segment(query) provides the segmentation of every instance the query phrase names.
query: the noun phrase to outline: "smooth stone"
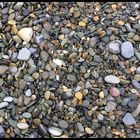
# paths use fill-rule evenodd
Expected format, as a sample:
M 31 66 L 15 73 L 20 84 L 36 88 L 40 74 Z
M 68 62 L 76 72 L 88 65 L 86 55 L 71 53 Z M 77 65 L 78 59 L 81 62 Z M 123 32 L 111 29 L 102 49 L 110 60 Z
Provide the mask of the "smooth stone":
M 25 61 L 29 59 L 31 55 L 30 51 L 26 48 L 22 48 L 19 52 L 19 53 L 17 57 L 19 60 L 25 60 Z
M 54 79 L 55 77 L 55 71 L 51 70 L 50 72 L 49 70 L 49 79 Z
M 42 35 L 38 35 L 35 37 L 35 41 L 38 45 L 39 44 L 43 41 L 43 35 L 41 34 Z
M 109 76 L 105 76 L 104 80 L 108 83 L 117 84 L 120 82 L 120 79 L 114 75 L 107 75 Z
M 136 124 L 136 122 L 132 115 L 130 113 L 126 113 L 124 117 L 123 118 L 123 123 L 126 125 L 131 125 Z
M 4 98 L 3 101 L 8 102 L 12 102 L 13 101 L 13 97 L 9 96 L 8 96 Z
M 1 77 L 0 79 L 0 86 L 2 86 L 4 82 L 4 81 Z
M 39 116 L 41 112 L 42 111 L 38 108 L 35 108 L 33 112 L 32 113 L 33 118 L 35 118 Z
M 48 134 L 46 129 L 44 125 L 42 124 L 40 124 L 39 127 L 39 131 L 42 137 L 43 135 L 43 137 L 46 136 Z
M 140 60 L 140 53 L 135 47 L 134 49 L 134 53 L 137 59 Z
M 31 89 L 27 89 L 29 90 L 26 90 L 25 95 L 28 97 L 32 95 L 32 93 Z
M 28 82 L 33 82 L 34 80 L 32 76 L 28 74 L 25 74 L 24 76 L 24 80 Z
M 81 132 L 84 132 L 84 128 L 81 123 L 77 123 L 78 130 Z
M 112 87 L 112 89 L 111 87 L 109 91 L 110 93 L 113 97 L 115 97 L 120 96 L 120 92 L 119 89 L 118 89 L 114 87 Z
M 11 119 L 12 118 L 8 119 L 8 121 L 12 127 L 16 128 L 17 126 L 17 121 L 13 120 Z
M 0 74 L 4 74 L 8 69 L 8 66 L 2 65 L 0 67 Z
M 21 95 L 18 97 L 17 103 L 18 104 L 16 105 L 21 107 L 23 105 L 23 101 L 24 97 L 25 96 Z
M 109 43 L 108 48 L 111 53 L 115 54 L 119 54 L 120 52 L 120 44 L 118 42 L 114 41 L 113 41 Z
M 108 101 L 106 106 L 107 108 L 106 107 L 107 111 L 112 111 L 116 109 L 116 103 L 111 101 L 109 101 L 109 103 Z
M 8 102 L 1 102 L 0 105 L 0 109 L 7 107 L 9 104 Z
M 128 104 L 129 107 L 133 109 L 134 107 L 134 110 L 137 106 L 137 101 L 133 100 L 135 101 L 130 101 Z
M 62 130 L 56 127 L 51 126 L 51 127 L 48 128 L 49 133 L 50 133 L 55 136 L 60 136 L 62 134 Z
M 130 101 L 131 100 L 128 96 L 126 99 L 125 97 L 122 101 L 122 106 L 126 106 Z
M 21 115 L 25 118 L 30 119 L 32 116 L 32 114 L 27 112 L 25 112 Z
M 140 105 L 139 103 L 137 107 L 132 113 L 132 115 L 133 117 L 137 117 L 139 115 L 140 111 Z
M 132 100 L 137 100 L 138 98 L 139 97 L 135 94 L 133 93 L 129 95 L 129 98 Z
M 26 123 L 18 123 L 17 126 L 19 129 L 23 130 L 28 128 L 30 126 Z
M 0 138 L 3 138 L 5 134 L 5 130 L 4 130 L 3 126 L 0 125 Z
M 47 71 L 43 71 L 42 73 L 42 77 L 44 81 L 45 80 L 49 77 L 49 73 Z
M 41 124 L 41 120 L 39 118 L 35 118 L 34 120 L 33 118 L 33 123 L 38 126 Z
M 134 56 L 134 51 L 132 43 L 128 41 L 127 41 L 121 44 L 121 54 L 124 58 L 128 59 L 126 58 L 132 58 L 130 57 Z
M 131 82 L 134 87 L 138 90 L 140 90 L 140 83 L 134 79 L 132 79 Z
M 40 56 L 43 61 L 47 62 L 49 56 L 47 52 L 45 51 L 41 51 Z
M 51 95 L 51 92 L 50 91 L 46 91 L 45 94 L 45 96 L 44 96 L 47 101 L 50 97 Z
M 19 30 L 18 34 L 22 40 L 23 39 L 25 42 L 29 42 L 31 39 L 33 34 L 33 30 L 34 29 L 30 28 L 25 27 L 27 28 L 23 28 Z
M 18 11 L 21 9 L 24 3 L 25 2 L 17 2 L 14 6 L 13 8 Z
M 64 129 L 68 128 L 69 125 L 68 125 L 67 121 L 63 120 L 62 120 L 60 121 L 59 122 L 59 126 Z
M 64 111 L 64 102 L 62 101 L 60 101 L 59 106 L 59 110 L 60 112 Z
M 103 121 L 104 119 L 104 117 L 100 112 L 97 117 L 97 118 L 99 121 Z
M 95 51 L 91 48 L 90 47 L 88 51 L 91 56 L 94 56 L 95 55 Z
M 76 81 L 76 77 L 74 75 L 70 74 L 68 74 L 67 77 L 68 80 L 73 82 Z
M 140 74 L 140 65 L 138 68 L 137 66 L 136 73 L 139 74 Z
M 136 81 L 140 81 L 140 74 L 136 74 L 134 77 L 134 78 Z
M 95 133 L 94 132 L 91 128 L 87 127 L 85 129 L 86 133 L 91 134 Z

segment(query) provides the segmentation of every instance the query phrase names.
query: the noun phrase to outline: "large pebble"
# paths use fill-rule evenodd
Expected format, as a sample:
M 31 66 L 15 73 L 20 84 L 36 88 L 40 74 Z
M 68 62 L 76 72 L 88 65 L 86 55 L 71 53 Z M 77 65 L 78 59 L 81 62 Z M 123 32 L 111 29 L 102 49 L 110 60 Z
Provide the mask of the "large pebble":
M 18 123 L 17 126 L 19 129 L 23 130 L 28 128 L 30 126 L 26 123 Z
M 60 136 L 62 134 L 62 130 L 56 127 L 52 127 L 54 126 L 48 128 L 49 133 L 50 133 L 55 136 Z
M 137 117 L 140 112 L 140 105 L 139 103 L 137 107 L 132 113 L 133 117 Z
M 136 124 L 136 122 L 132 115 L 130 113 L 126 113 L 124 117 L 123 118 L 123 123 L 126 125 L 131 125 Z
M 27 89 L 29 90 L 26 90 L 25 95 L 29 97 L 30 95 L 31 97 L 32 93 L 31 89 Z
M 134 87 L 138 90 L 140 90 L 140 83 L 134 79 L 132 79 L 131 82 Z
M 4 98 L 3 101 L 8 102 L 12 102 L 13 101 L 13 97 L 9 96 L 8 96 Z
M 59 121 L 59 126 L 64 129 L 65 129 L 69 126 L 67 121 L 63 120 Z
M 26 48 L 22 48 L 19 52 L 18 57 L 16 57 L 20 60 L 28 60 L 29 59 L 31 55 L 30 51 Z
M 1 125 L 0 126 L 0 138 L 3 138 L 5 134 L 5 131 Z
M 140 74 L 140 65 L 138 68 L 137 66 L 136 73 L 139 74 Z
M 73 82 L 76 81 L 76 77 L 74 75 L 70 74 L 68 74 L 67 77 L 68 80 Z
M 18 34 L 22 40 L 23 39 L 25 42 L 29 42 L 31 40 L 33 33 L 33 29 L 31 28 L 23 28 L 19 30 Z
M 4 74 L 8 69 L 8 66 L 2 65 L 0 67 L 0 74 Z
M 24 112 L 22 115 L 23 117 L 28 119 L 32 117 L 32 114 L 27 112 Z
M 39 127 L 39 131 L 42 137 L 43 135 L 43 137 L 46 136 L 48 134 L 46 129 L 44 125 L 42 124 L 40 124 Z
M 109 76 L 105 76 L 105 80 L 107 83 L 118 84 L 120 81 L 120 79 L 114 75 L 107 75 Z
M 132 43 L 128 41 L 127 41 L 123 43 L 122 42 L 121 49 L 121 53 L 123 57 L 127 59 L 132 57 L 133 55 L 134 57 L 134 51 Z
M 10 104 L 7 102 L 1 102 L 0 105 L 0 109 L 8 106 Z
M 47 52 L 45 51 L 41 51 L 40 56 L 42 60 L 46 62 L 47 61 L 49 56 Z
M 109 91 L 110 93 L 113 97 L 116 97 L 120 95 L 120 92 L 117 88 L 113 87 L 112 88 L 111 87 Z
M 108 48 L 111 53 L 116 54 L 120 53 L 120 44 L 118 42 L 114 41 L 113 41 L 109 43 Z

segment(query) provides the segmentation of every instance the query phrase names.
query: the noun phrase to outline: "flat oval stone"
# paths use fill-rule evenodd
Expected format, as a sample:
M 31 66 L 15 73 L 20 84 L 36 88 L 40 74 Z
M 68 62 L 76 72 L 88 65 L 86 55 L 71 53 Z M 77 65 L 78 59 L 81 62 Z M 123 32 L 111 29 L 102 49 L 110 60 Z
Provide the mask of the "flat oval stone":
M 116 54 L 120 53 L 120 44 L 118 42 L 114 41 L 113 41 L 109 43 L 108 48 L 111 53 Z
M 4 98 L 3 101 L 8 102 L 12 102 L 13 101 L 13 97 L 9 96 L 8 96 Z
M 23 130 L 28 128 L 30 126 L 26 123 L 18 123 L 17 126 L 19 129 Z
M 123 123 L 126 125 L 131 125 L 136 124 L 136 122 L 132 115 L 130 113 L 126 113 L 124 117 L 123 118 Z
M 23 117 L 28 119 L 32 117 L 32 114 L 27 112 L 24 112 L 22 115 Z
M 73 82 L 74 80 L 75 82 L 76 78 L 74 75 L 70 74 L 68 74 L 67 77 L 68 80 Z
M 8 66 L 2 65 L 0 67 L 0 74 L 4 74 L 8 69 Z
M 104 78 L 107 83 L 118 84 L 120 81 L 120 79 L 114 75 L 107 75 L 109 76 L 105 76 L 105 78 Z
M 4 102 L 0 103 L 0 109 L 8 106 L 10 104 L 7 102 Z
M 134 87 L 138 90 L 140 90 L 140 83 L 134 79 L 133 78 L 131 82 Z
M 68 125 L 67 121 L 63 120 L 62 120 L 60 121 L 59 122 L 59 126 L 64 129 L 65 129 L 69 126 Z
M 62 130 L 56 127 L 52 127 L 54 126 L 48 128 L 49 133 L 50 133 L 55 136 L 60 136 L 62 134 Z
M 25 93 L 25 95 L 29 97 L 30 96 L 32 95 L 31 89 L 28 89 Z
M 124 58 L 128 59 L 126 58 L 132 58 L 130 57 L 134 56 L 134 51 L 132 43 L 128 41 L 127 41 L 121 44 L 121 54 Z
M 116 97 L 120 95 L 120 92 L 117 88 L 113 87 L 112 88 L 111 87 L 109 91 L 110 93 L 113 97 Z

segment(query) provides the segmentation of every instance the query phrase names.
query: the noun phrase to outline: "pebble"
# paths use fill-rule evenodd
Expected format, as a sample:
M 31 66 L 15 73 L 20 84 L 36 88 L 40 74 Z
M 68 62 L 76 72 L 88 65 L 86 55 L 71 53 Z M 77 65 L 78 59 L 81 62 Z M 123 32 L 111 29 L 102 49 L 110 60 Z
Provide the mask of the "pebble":
M 28 98 L 29 97 L 33 94 L 32 93 L 31 89 L 27 89 L 29 90 L 26 90 L 25 94 Z
M 9 104 L 8 102 L 4 101 L 5 102 L 1 102 L 0 105 L 0 109 L 7 107 Z
M 103 91 L 102 90 L 99 94 L 99 96 L 102 100 L 105 96 Z
M 13 101 L 13 97 L 9 96 L 8 96 L 4 98 L 3 101 L 8 102 L 12 102 Z
M 130 113 L 126 113 L 124 117 L 123 118 L 123 123 L 126 125 L 131 125 L 136 124 L 136 122 L 132 115 Z
M 137 107 L 132 113 L 132 115 L 133 117 L 137 117 L 139 115 L 140 111 L 140 105 L 139 103 Z
M 134 79 L 132 79 L 131 82 L 134 87 L 138 90 L 140 90 L 140 83 Z
M 120 81 L 120 79 L 114 75 L 108 75 L 106 76 L 105 76 L 104 80 L 108 83 L 114 84 L 118 84 Z
M 97 118 L 99 121 L 103 121 L 104 119 L 104 117 L 100 112 L 97 117 Z
M 127 59 L 132 57 L 133 55 L 134 57 L 134 51 L 132 43 L 128 41 L 126 41 L 122 43 L 121 46 L 121 55 L 125 58 Z
M 140 74 L 136 74 L 134 77 L 134 78 L 136 81 L 140 81 Z
M 14 5 L 14 9 L 18 11 L 21 9 L 24 3 L 25 2 L 18 2 Z
M 44 125 L 42 124 L 40 124 L 39 127 L 39 131 L 40 133 L 43 137 L 47 135 L 48 134 L 46 129 Z
M 109 43 L 108 48 L 111 53 L 115 54 L 119 54 L 120 52 L 120 44 L 118 42 L 114 41 L 113 41 Z
M 0 79 L 0 86 L 2 86 L 4 82 L 4 81 L 1 77 Z
M 76 81 L 76 77 L 74 75 L 70 74 L 68 74 L 67 77 L 68 80 L 73 82 Z
M 0 67 L 0 74 L 4 74 L 8 69 L 8 66 L 2 65 Z
M 84 95 L 80 92 L 76 92 L 75 95 L 75 96 L 78 100 L 82 100 L 83 96 Z
M 107 103 L 107 104 L 105 108 L 105 111 L 110 112 L 108 111 L 112 111 L 116 109 L 116 103 L 111 101 L 110 101 L 108 102 Z
M 112 96 L 115 97 L 120 96 L 120 92 L 117 88 L 113 87 L 111 87 L 109 91 Z
M 51 94 L 51 92 L 50 91 L 46 91 L 45 94 L 45 99 L 48 100 L 50 98 Z
M 84 132 L 84 128 L 81 123 L 77 123 L 78 130 L 81 132 Z
M 48 128 L 49 133 L 55 136 L 60 136 L 62 134 L 62 130 L 56 127 L 51 126 L 51 127 Z
M 4 128 L 0 125 L 0 138 L 3 138 L 4 137 L 6 132 L 5 132 Z
M 42 35 L 38 35 L 35 37 L 35 41 L 38 45 L 39 44 L 43 41 L 43 35 L 41 34 Z
M 137 67 L 136 72 L 138 74 L 140 74 L 140 67 Z
M 32 113 L 32 117 L 35 118 L 39 116 L 41 111 L 39 108 L 35 108 L 33 112 Z
M 130 101 L 128 104 L 128 105 L 130 108 L 134 108 L 134 110 L 137 106 L 137 101 L 133 100 L 135 101 Z
M 29 119 L 32 117 L 32 114 L 27 112 L 24 112 L 22 115 L 24 118 Z
M 59 122 L 59 126 L 64 129 L 68 128 L 69 125 L 68 125 L 67 121 L 63 120 L 62 120 L 60 121 Z
M 26 123 L 17 123 L 17 127 L 22 130 L 26 129 L 30 126 Z
M 91 128 L 87 127 L 86 126 L 85 131 L 86 133 L 90 135 L 94 133 L 94 132 Z
M 91 56 L 94 56 L 95 55 L 95 51 L 91 48 L 90 47 L 88 51 Z
M 33 34 L 33 29 L 31 28 L 23 28 L 19 30 L 18 34 L 21 39 L 22 39 L 26 42 L 30 42 L 31 39 Z
M 49 56 L 47 52 L 45 51 L 41 51 L 40 56 L 43 61 L 47 62 Z
M 31 55 L 30 51 L 26 48 L 23 48 L 19 51 L 17 59 L 18 58 L 20 60 L 25 60 L 25 61 L 29 59 Z

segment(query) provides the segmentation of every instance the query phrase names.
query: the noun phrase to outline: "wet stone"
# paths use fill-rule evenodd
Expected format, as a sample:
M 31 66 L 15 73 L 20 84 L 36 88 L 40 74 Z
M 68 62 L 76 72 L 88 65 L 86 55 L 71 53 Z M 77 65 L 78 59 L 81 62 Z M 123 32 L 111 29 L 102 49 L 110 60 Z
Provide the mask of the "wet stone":
M 130 113 L 126 113 L 124 117 L 123 118 L 123 123 L 126 125 L 131 125 L 136 124 L 136 122 L 132 115 Z
M 67 122 L 68 121 L 62 120 L 60 121 L 59 122 L 59 126 L 64 129 L 65 129 L 69 126 Z
M 134 87 L 138 90 L 140 90 L 140 83 L 137 81 L 133 79 L 132 78 L 131 82 Z
M 5 132 L 4 128 L 0 125 L 0 138 L 3 138 L 6 132 Z
M 115 54 L 119 54 L 120 52 L 120 44 L 118 42 L 114 41 L 113 41 L 109 43 L 108 48 L 111 53 Z
M 56 127 L 51 126 L 51 127 L 48 128 L 49 133 L 55 136 L 60 136 L 62 134 L 62 130 Z
M 6 102 L 1 102 L 0 105 L 0 109 L 7 107 L 9 104 L 9 103 L 5 101 Z
M 68 74 L 67 77 L 68 80 L 73 82 L 76 81 L 76 77 L 74 75 Z

